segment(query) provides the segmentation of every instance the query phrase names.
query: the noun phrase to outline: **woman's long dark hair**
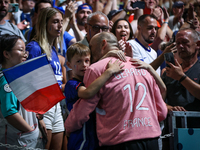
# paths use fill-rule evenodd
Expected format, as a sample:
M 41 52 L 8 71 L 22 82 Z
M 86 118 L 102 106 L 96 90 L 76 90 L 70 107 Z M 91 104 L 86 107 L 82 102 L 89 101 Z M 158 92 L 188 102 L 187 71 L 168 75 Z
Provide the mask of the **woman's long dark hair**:
M 4 34 L 6 35 L 0 35 L 0 64 L 1 64 L 3 63 L 5 58 L 4 59 L 3 51 L 12 51 L 12 49 L 15 45 L 18 40 L 19 39 L 23 39 L 19 36 L 15 35 Z

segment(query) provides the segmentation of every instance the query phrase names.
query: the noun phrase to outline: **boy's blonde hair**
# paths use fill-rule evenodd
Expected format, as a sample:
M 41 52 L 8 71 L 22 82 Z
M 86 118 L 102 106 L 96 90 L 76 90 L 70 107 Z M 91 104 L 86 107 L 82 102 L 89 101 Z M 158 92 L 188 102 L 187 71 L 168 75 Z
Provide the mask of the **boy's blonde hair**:
M 68 62 L 71 62 L 71 60 L 75 54 L 82 56 L 85 55 L 90 55 L 90 51 L 89 47 L 86 46 L 80 43 L 76 43 L 72 45 L 67 49 L 67 55 L 66 53 Z

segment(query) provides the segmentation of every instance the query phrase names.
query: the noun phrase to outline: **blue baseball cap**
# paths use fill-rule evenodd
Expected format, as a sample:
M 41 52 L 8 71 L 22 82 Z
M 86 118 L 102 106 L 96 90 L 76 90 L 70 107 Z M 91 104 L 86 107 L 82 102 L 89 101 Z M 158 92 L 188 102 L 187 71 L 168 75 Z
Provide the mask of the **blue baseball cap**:
M 77 12 L 78 12 L 83 9 L 88 9 L 92 11 L 92 8 L 89 4 L 85 3 L 79 6 L 78 7 Z

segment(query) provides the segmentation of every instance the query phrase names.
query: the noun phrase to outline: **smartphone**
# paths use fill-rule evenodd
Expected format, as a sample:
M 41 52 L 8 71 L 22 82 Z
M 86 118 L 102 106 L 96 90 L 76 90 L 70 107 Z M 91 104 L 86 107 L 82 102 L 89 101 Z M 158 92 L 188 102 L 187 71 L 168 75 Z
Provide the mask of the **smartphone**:
M 165 61 L 167 61 L 173 64 L 174 66 L 175 64 L 174 56 L 172 52 L 168 52 L 170 53 L 165 53 L 164 56 Z M 167 67 L 171 67 L 167 64 L 166 65 Z
M 10 3 L 8 8 L 8 12 L 18 12 L 19 6 L 19 4 L 17 3 Z
M 134 8 L 138 7 L 140 9 L 144 9 L 145 7 L 145 2 L 143 1 L 135 1 L 137 2 L 132 2 L 131 4 L 132 8 Z

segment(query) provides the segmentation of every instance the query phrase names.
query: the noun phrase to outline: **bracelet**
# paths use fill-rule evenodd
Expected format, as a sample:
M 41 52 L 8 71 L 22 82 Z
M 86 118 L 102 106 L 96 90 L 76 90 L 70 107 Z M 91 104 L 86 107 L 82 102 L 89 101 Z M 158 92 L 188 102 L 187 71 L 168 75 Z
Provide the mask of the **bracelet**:
M 168 22 L 164 22 L 163 25 L 164 23 L 168 24 Z
M 181 83 L 187 76 L 185 74 L 180 78 L 179 82 Z

